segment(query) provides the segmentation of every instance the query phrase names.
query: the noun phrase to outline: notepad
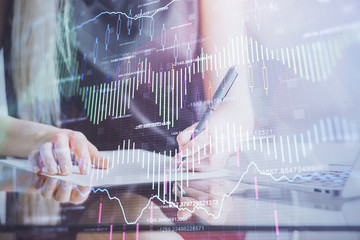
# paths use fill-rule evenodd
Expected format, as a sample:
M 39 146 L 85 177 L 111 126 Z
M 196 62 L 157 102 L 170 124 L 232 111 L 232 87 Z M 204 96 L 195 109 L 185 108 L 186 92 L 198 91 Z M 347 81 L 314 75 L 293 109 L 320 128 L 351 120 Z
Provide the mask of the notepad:
M 176 164 L 172 158 L 158 153 L 137 149 L 133 150 L 107 151 L 101 152 L 101 155 L 109 159 L 109 163 L 108 168 L 104 170 L 95 168 L 91 168 L 88 175 L 81 175 L 77 166 L 73 166 L 73 170 L 72 174 L 67 176 L 53 175 L 52 176 L 42 173 L 42 175 L 76 184 L 82 186 L 93 186 L 91 187 L 105 186 L 122 185 L 151 183 L 154 187 L 159 186 L 167 182 L 176 182 L 198 179 L 202 179 L 227 176 L 230 173 L 226 170 L 221 170 L 214 172 L 194 172 L 191 170 L 183 169 L 183 171 L 176 171 Z M 6 164 L 21 169 L 32 172 L 31 167 L 27 159 L 21 159 L 9 158 L 5 160 L 0 160 L 0 163 Z

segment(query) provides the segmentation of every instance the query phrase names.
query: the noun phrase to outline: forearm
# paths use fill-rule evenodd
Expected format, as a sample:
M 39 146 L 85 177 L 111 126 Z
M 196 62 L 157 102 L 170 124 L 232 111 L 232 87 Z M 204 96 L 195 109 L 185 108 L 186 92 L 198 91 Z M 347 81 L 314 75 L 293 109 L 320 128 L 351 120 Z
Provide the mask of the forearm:
M 11 156 L 26 158 L 29 154 L 32 151 L 39 148 L 41 144 L 52 140 L 53 136 L 57 133 L 62 132 L 70 133 L 72 130 L 61 129 L 51 126 L 47 125 L 18 119 L 7 116 L 0 116 L 0 155 Z
M 222 1 L 214 0 L 201 0 L 200 10 L 201 24 L 200 28 L 201 36 L 207 40 L 202 43 L 204 53 L 213 58 L 213 62 L 216 66 L 214 71 L 206 71 L 204 81 L 205 95 L 207 99 L 210 99 L 220 84 L 222 78 L 228 70 L 230 62 L 224 61 L 220 61 L 226 57 L 227 60 L 229 39 L 241 36 L 243 29 L 242 19 L 239 14 L 234 14 L 233 8 L 241 8 L 242 3 L 237 0 L 228 0 L 225 5 Z M 240 77 L 246 81 L 246 68 L 242 65 L 237 67 L 240 72 L 240 76 L 235 83 L 238 82 Z M 240 90 L 241 92 L 240 84 L 235 84 L 229 94 L 229 96 L 233 95 L 233 92 L 237 92 L 237 96 Z M 232 62 L 231 65 L 235 65 L 238 62 Z M 222 17 L 214 17 L 216 16 L 224 16 Z
M 217 51 L 222 53 L 216 58 L 223 58 L 223 54 L 228 54 L 227 50 L 229 39 L 241 36 L 244 30 L 243 20 L 240 14 L 234 14 L 233 8 L 241 9 L 244 3 L 237 0 L 230 0 L 225 3 L 215 0 L 205 0 L 201 2 L 200 10 L 201 22 L 201 35 L 208 40 L 203 43 L 204 52 L 215 58 L 215 46 L 217 46 Z M 253 126 L 254 117 L 250 92 L 248 85 L 247 67 L 243 65 L 237 65 L 236 61 L 230 64 L 237 66 L 238 76 L 227 96 L 227 100 L 217 109 L 217 124 L 221 125 L 233 122 L 250 130 Z M 212 98 L 214 93 L 219 86 L 229 67 L 227 66 L 219 71 L 208 71 L 205 73 L 204 84 L 205 95 L 208 100 Z M 225 16 L 220 18 L 215 16 Z M 218 69 L 221 67 L 218 63 Z M 225 47 L 225 52 L 222 51 Z

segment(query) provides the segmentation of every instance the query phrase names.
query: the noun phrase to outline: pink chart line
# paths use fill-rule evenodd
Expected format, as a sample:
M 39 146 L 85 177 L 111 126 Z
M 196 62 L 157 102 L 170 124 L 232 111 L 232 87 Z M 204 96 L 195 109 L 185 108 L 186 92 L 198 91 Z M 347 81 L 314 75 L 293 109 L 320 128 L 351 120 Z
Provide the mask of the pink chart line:
M 99 215 L 98 222 L 100 225 L 101 221 L 101 217 L 102 207 L 102 203 L 100 203 L 99 206 Z
M 111 223 L 110 228 L 110 235 L 109 240 L 112 240 L 112 238 L 113 226 Z
M 258 189 L 257 180 L 257 176 L 254 176 L 254 180 L 255 190 L 255 197 L 257 201 L 258 199 Z
M 150 214 L 150 223 L 154 222 L 153 221 L 153 201 L 151 201 Z
M 138 240 L 139 230 L 139 223 L 137 223 L 136 226 L 136 240 Z M 125 238 L 124 237 L 124 239 L 125 239 Z
M 275 225 L 276 231 L 276 235 L 279 235 L 279 231 L 278 218 L 277 210 L 274 210 Z

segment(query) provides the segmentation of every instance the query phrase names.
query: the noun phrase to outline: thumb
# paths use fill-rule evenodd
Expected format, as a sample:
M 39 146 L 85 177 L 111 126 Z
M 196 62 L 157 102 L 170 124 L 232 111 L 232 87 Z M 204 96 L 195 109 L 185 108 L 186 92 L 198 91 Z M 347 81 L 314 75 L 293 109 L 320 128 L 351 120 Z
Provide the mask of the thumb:
M 192 134 L 193 134 L 195 129 L 198 124 L 198 122 L 195 123 L 189 127 L 183 130 L 177 137 L 177 141 L 180 147 L 185 145 L 186 144 L 191 140 Z

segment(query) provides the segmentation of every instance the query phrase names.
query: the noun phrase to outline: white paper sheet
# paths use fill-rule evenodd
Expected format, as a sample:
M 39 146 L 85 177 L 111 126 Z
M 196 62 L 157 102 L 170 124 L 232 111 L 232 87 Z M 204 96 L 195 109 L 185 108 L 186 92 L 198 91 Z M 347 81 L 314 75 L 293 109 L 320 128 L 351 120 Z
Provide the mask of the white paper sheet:
M 99 186 L 122 185 L 134 184 L 151 183 L 156 187 L 164 184 L 164 182 L 173 181 L 178 181 L 176 182 L 198 179 L 203 179 L 215 177 L 223 177 L 228 175 L 228 171 L 224 170 L 213 172 L 203 172 L 201 173 L 183 170 L 182 172 L 178 171 L 175 171 L 175 163 L 169 156 L 165 156 L 158 153 L 135 149 L 137 150 L 111 151 L 101 152 L 102 155 L 106 156 L 110 159 L 108 169 L 103 170 L 92 168 L 87 176 L 80 174 L 78 166 L 73 166 L 73 172 L 70 176 L 51 175 L 43 174 L 43 175 L 73 183 L 78 185 L 95 187 Z M 23 170 L 32 171 L 27 159 L 19 159 L 9 158 L 5 160 L 0 160 L 0 163 L 6 164 Z M 171 163 L 171 174 L 170 171 L 170 161 Z

